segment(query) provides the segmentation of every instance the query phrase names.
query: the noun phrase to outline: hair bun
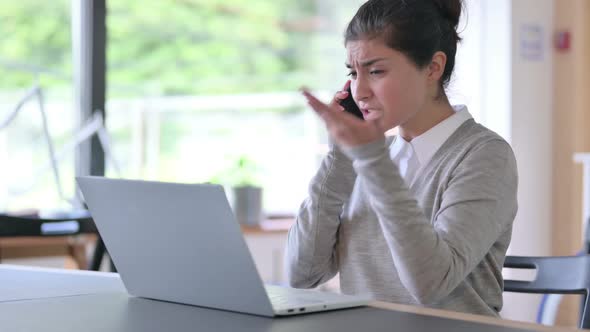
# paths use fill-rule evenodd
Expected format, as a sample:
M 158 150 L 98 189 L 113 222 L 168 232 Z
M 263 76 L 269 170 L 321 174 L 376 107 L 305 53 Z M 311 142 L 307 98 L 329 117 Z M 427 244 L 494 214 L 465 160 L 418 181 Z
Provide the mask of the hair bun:
M 462 9 L 462 0 L 434 0 L 442 15 L 445 19 L 449 20 L 453 27 L 456 28 L 458 27 L 461 13 Z

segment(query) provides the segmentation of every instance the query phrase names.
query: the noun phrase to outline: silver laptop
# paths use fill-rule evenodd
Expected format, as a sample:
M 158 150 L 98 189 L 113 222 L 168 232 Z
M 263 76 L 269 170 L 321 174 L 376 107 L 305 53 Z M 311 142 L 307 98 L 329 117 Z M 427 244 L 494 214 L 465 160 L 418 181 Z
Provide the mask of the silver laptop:
M 267 285 L 263 285 L 239 226 L 233 215 L 222 187 L 218 185 L 202 184 L 185 184 L 109 179 L 101 177 L 78 177 L 77 180 L 101 236 L 128 292 L 134 296 L 266 316 L 291 315 L 366 305 L 371 300 L 365 296 L 353 296 Z

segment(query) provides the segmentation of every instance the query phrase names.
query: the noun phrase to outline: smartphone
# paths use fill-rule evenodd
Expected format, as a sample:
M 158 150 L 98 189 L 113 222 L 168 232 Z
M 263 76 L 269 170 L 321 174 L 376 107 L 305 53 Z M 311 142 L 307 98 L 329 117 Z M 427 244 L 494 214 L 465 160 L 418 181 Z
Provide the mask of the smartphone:
M 350 87 L 349 86 L 347 90 L 348 94 L 348 97 L 340 101 L 340 105 L 344 107 L 345 111 L 361 119 L 361 120 L 365 120 L 362 113 L 353 98 L 352 95 Z

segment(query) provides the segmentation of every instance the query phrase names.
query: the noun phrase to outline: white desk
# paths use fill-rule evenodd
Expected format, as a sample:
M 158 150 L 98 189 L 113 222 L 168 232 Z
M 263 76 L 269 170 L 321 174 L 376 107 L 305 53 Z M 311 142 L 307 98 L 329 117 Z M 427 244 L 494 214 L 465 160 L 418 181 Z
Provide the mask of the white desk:
M 134 332 L 165 331 L 249 331 L 281 332 L 320 331 L 334 332 L 361 331 L 399 331 L 410 332 L 419 331 L 456 332 L 469 331 L 492 332 L 541 331 L 572 331 L 573 329 L 556 328 L 459 313 L 377 302 L 368 307 L 274 319 L 178 304 L 131 297 L 125 293 L 117 274 L 93 272 L 65 271 L 0 265 L 0 331 L 40 331 L 55 332 L 86 331 L 90 332 L 107 331 Z

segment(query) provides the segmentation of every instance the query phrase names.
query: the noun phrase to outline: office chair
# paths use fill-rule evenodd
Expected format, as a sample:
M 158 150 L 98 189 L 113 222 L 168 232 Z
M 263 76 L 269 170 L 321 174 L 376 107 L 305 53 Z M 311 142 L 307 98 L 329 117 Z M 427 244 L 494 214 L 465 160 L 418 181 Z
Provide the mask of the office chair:
M 579 325 L 580 328 L 590 328 L 590 307 L 589 303 L 590 283 L 590 255 L 584 255 L 580 256 L 540 257 L 507 256 L 504 266 L 505 268 L 528 269 L 537 269 L 537 274 L 534 281 L 508 280 L 504 280 L 504 291 L 511 292 L 546 294 L 579 294 L 583 296 L 583 303 Z

